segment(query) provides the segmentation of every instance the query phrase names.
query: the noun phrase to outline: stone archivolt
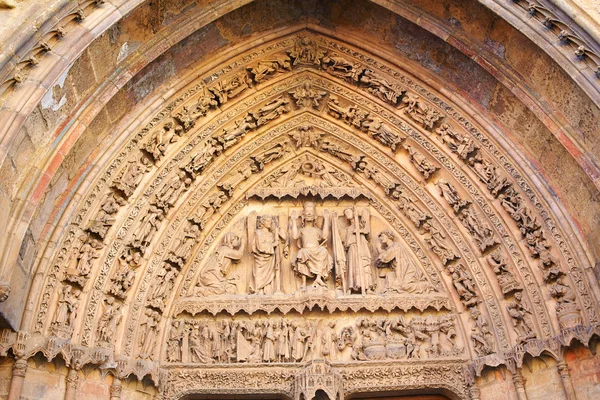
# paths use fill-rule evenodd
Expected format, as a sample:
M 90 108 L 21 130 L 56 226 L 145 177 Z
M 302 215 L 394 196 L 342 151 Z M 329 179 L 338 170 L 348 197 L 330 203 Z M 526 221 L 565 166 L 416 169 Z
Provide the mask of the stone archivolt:
M 485 364 L 521 364 L 523 355 L 550 346 L 553 336 L 576 337 L 587 343 L 598 325 L 597 311 L 574 256 L 553 219 L 520 174 L 475 125 L 435 94 L 395 69 L 341 43 L 307 32 L 273 42 L 217 71 L 174 100 L 123 148 L 81 203 L 48 271 L 32 333 L 52 337 L 45 346 L 53 357 L 59 349 L 97 347 L 106 359 L 122 357 L 140 374 L 155 371 L 165 361 L 182 362 L 186 353 L 190 364 L 222 362 L 225 356 L 240 362 L 240 347 L 233 353 L 210 353 L 219 342 L 211 330 L 231 329 L 234 320 L 220 313 L 282 313 L 281 318 L 253 319 L 252 329 L 238 327 L 236 343 L 263 353 L 255 362 L 275 362 L 267 348 L 285 326 L 306 326 L 306 331 L 328 326 L 336 312 L 346 311 L 348 315 L 384 310 L 398 316 L 349 322 L 355 329 L 352 350 L 360 355 L 360 343 L 382 336 L 378 349 L 391 365 L 412 357 L 407 345 L 424 344 L 419 354 L 463 356 L 458 346 L 436 351 L 438 338 L 460 336 L 478 374 Z M 417 314 L 399 332 L 405 357 L 390 357 L 385 348 L 394 336 L 384 326 L 402 318 L 400 311 Z M 188 390 L 181 382 L 201 370 L 169 370 L 164 394 Z M 351 365 L 335 372 L 369 386 L 369 373 Z M 220 316 L 216 319 L 181 318 L 206 312 Z M 291 369 L 276 378 L 288 382 L 299 372 Z M 547 311 L 544 303 L 550 296 L 556 299 L 556 310 Z M 204 344 L 208 354 L 189 351 L 190 339 L 198 350 Z M 313 316 L 316 307 L 333 313 L 318 318 Z M 338 342 L 344 336 L 341 324 L 332 334 Z M 439 327 L 452 320 L 453 335 Z M 293 311 L 301 314 L 288 323 L 281 322 Z M 247 374 L 271 374 L 261 366 Z M 334 361 L 361 362 L 359 355 Z M 436 370 L 441 364 L 410 367 Z M 460 395 L 465 389 L 444 381 Z M 364 344 L 364 362 L 379 358 L 369 356 Z M 460 374 L 450 371 L 443 379 Z

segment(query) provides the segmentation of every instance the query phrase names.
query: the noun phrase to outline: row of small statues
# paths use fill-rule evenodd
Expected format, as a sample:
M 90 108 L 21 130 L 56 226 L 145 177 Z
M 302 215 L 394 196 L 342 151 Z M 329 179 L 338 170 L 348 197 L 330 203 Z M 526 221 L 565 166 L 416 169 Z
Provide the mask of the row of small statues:
M 334 272 L 336 285 L 344 294 L 357 293 L 374 293 L 378 282 L 372 271 L 373 259 L 371 244 L 370 217 L 367 209 L 348 207 L 344 210 L 345 225 L 340 226 L 336 212 L 329 214 L 328 210 L 324 210 L 322 228 L 317 223 L 316 203 L 308 201 L 303 204 L 302 225 L 298 226 L 298 218 L 293 210 L 290 216 L 290 236 L 281 226 L 278 217 L 250 215 L 248 223 L 248 240 L 253 261 L 252 276 L 249 292 L 257 294 L 278 294 L 284 291 L 281 271 L 284 258 L 289 258 L 290 238 L 297 241 L 298 250 L 291 261 L 293 271 L 301 280 L 301 288 L 307 288 L 307 280 L 312 280 L 312 287 L 327 287 L 327 281 Z M 373 262 L 385 284 L 379 292 L 394 292 L 427 293 L 435 290 L 392 231 L 386 230 L 379 233 L 378 254 Z M 239 262 L 245 254 L 245 241 L 234 232 L 229 232 L 224 237 L 220 245 L 201 270 L 192 295 L 201 296 L 232 294 L 237 292 L 237 277 L 232 272 L 234 264 Z M 186 248 L 185 242 L 179 247 Z
M 167 362 L 216 363 L 244 363 L 303 362 L 320 359 L 335 361 L 353 360 L 357 361 L 391 359 L 408 359 L 450 357 L 462 353 L 462 348 L 458 343 L 454 317 L 450 315 L 430 316 L 424 317 L 417 316 L 408 321 L 402 315 L 389 318 L 377 317 L 358 318 L 355 323 L 342 326 L 334 320 L 324 319 L 290 320 L 283 319 L 235 320 L 174 320 L 167 341 Z

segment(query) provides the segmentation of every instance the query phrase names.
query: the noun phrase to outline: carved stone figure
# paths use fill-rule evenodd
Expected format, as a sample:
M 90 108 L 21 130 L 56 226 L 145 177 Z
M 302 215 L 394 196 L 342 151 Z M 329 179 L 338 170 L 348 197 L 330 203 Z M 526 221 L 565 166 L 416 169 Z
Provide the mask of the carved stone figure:
M 291 345 L 292 345 L 292 360 L 296 362 L 301 362 L 304 358 L 306 351 L 306 342 L 308 338 L 309 334 L 306 328 L 303 323 L 296 322 L 292 322 L 292 326 L 293 334 Z
M 281 320 L 278 325 L 279 329 L 276 331 L 275 335 L 277 339 L 276 346 L 276 350 L 277 360 L 280 362 L 285 362 L 290 361 L 291 357 L 291 353 L 290 342 L 291 332 L 290 325 L 286 320 Z
M 74 321 L 77 316 L 79 304 L 79 298 L 81 291 L 76 289 L 74 292 L 70 285 L 64 285 L 60 294 L 58 301 L 58 306 L 55 313 L 51 328 L 51 333 L 62 338 L 70 338 L 73 332 Z
M 295 131 L 288 133 L 294 142 L 296 148 L 307 147 L 311 147 L 319 150 L 320 143 L 323 133 L 314 131 L 313 127 L 310 125 L 302 125 L 297 127 Z
M 153 359 L 156 346 L 156 341 L 158 334 L 158 325 L 161 319 L 161 315 L 156 311 L 150 309 L 146 309 L 144 322 L 140 326 L 140 330 L 138 336 L 139 357 L 143 359 Z
M 176 202 L 184 191 L 190 186 L 192 182 L 185 172 L 180 170 L 179 172 L 167 180 L 165 184 L 155 196 L 154 204 L 167 212 Z
M 228 198 L 232 196 L 235 189 L 244 181 L 250 178 L 254 172 L 258 172 L 258 167 L 259 163 L 251 159 L 247 159 L 240 164 L 236 170 L 231 173 L 219 183 L 218 182 L 217 187 L 223 191 Z
M 216 137 L 217 141 L 222 145 L 223 151 L 231 147 L 240 141 L 248 132 L 257 128 L 258 126 L 254 117 L 252 114 L 248 113 L 244 118 L 235 122 L 233 127 L 225 128 L 220 136 Z
M 361 128 L 362 130 L 367 132 L 369 136 L 377 140 L 384 145 L 390 148 L 392 151 L 396 151 L 397 148 L 406 138 L 395 132 L 380 119 L 375 117 L 370 117 L 362 121 Z
M 178 275 L 177 269 L 165 262 L 164 262 L 157 276 L 153 281 L 147 303 L 150 306 L 158 309 L 163 310 L 168 296 L 172 290 L 175 284 L 175 280 Z
M 265 330 L 262 345 L 262 354 L 263 352 L 262 361 L 265 362 L 273 362 L 276 360 L 275 343 L 275 337 L 273 327 L 271 322 L 268 319 L 264 324 L 264 328 Z
M 108 292 L 121 299 L 125 298 L 129 290 L 132 286 L 135 280 L 135 270 L 141 265 L 142 257 L 141 253 L 132 250 L 129 254 L 122 256 L 118 259 L 119 267 L 115 275 L 111 280 L 111 285 Z
M 471 203 L 470 201 L 461 199 L 455 187 L 450 183 L 444 179 L 440 179 L 436 184 L 440 190 L 441 195 L 444 197 L 447 202 L 453 209 L 456 214 L 462 209 Z
M 359 155 L 353 154 L 353 152 L 337 143 L 329 139 L 324 139 L 322 142 L 320 147 L 321 151 L 326 152 L 338 158 L 343 161 L 348 162 L 354 170 L 359 170 L 363 169 L 366 164 L 365 157 L 364 155 Z
M 122 192 L 126 197 L 130 197 L 135 190 L 141 179 L 143 174 L 147 172 L 151 169 L 151 162 L 147 157 L 142 156 L 138 159 L 129 160 L 128 163 L 117 178 L 113 182 L 113 187 Z
M 513 187 L 509 187 L 497 197 L 500 199 L 502 206 L 517 223 L 520 229 L 522 236 L 524 236 L 541 228 L 539 223 L 529 207 L 527 207 L 518 191 Z
M 254 82 L 258 84 L 269 79 L 279 73 L 286 71 L 291 71 L 292 66 L 290 57 L 287 54 L 279 53 L 269 55 L 266 59 L 262 59 L 248 67 L 248 71 L 252 74 Z
M 6 301 L 9 297 L 11 290 L 11 288 L 9 284 L 0 281 L 0 302 L 2 302 Z
M 422 125 L 426 130 L 433 130 L 437 122 L 442 118 L 442 114 L 423 102 L 418 95 L 416 95 L 409 93 L 402 100 L 402 102 L 405 107 L 403 111 L 414 120 Z
M 377 168 L 369 164 L 363 169 L 364 175 L 368 178 L 372 180 L 384 189 L 385 193 L 389 195 L 394 192 L 399 184 L 392 178 L 388 175 L 384 173 Z M 401 191 L 399 188 L 400 192 L 399 191 L 398 196 Z
M 336 321 L 328 321 L 323 327 L 320 331 L 320 354 L 325 360 L 330 360 L 334 359 L 337 353 L 337 346 L 336 344 L 338 339 L 335 330 L 336 325 Z
M 292 197 L 297 197 L 304 189 L 319 190 L 316 188 L 333 188 L 345 190 L 354 185 L 350 176 L 325 164 L 316 157 L 306 154 L 293 162 L 283 166 L 263 180 L 260 186 L 266 188 L 270 188 L 277 189 L 272 192 L 283 193 L 288 192 Z M 266 190 L 258 189 L 255 193 L 266 193 Z M 263 194 L 258 197 L 265 197 Z
M 104 239 L 107 232 L 114 223 L 115 221 L 114 216 L 119 210 L 119 208 L 125 204 L 125 200 L 120 196 L 114 193 L 110 193 L 101 204 L 99 209 L 94 219 L 90 221 L 88 229 L 89 231 L 97 234 L 100 238 Z
M 388 80 L 382 77 L 379 73 L 367 68 L 365 69 L 360 77 L 360 84 L 365 85 L 366 86 L 366 90 L 382 100 L 383 100 L 394 105 L 398 105 L 405 94 L 406 90 L 398 84 L 389 82 Z
M 286 250 L 279 248 L 285 244 L 285 235 L 279 228 L 273 217 L 267 216 L 258 217 L 258 223 L 251 223 L 255 218 L 251 215 L 248 226 L 250 230 L 252 225 L 258 225 L 251 237 L 251 250 L 254 260 L 252 273 L 253 277 L 253 282 L 249 292 L 259 294 L 270 294 L 281 292 L 281 268 L 282 258 Z
M 103 312 L 98 321 L 97 330 L 96 330 L 98 345 L 105 347 L 105 346 L 112 347 L 116 336 L 116 330 L 122 319 L 121 304 L 115 301 L 113 297 L 107 297 L 105 301 L 105 307 Z
M 302 277 L 302 287 L 306 287 L 306 282 L 307 278 L 315 278 L 314 286 L 326 286 L 325 280 L 328 279 L 332 266 L 332 258 L 326 246 L 326 244 L 329 234 L 329 214 L 327 210 L 324 211 L 324 221 L 323 228 L 319 229 L 316 224 L 316 205 L 312 202 L 305 202 L 303 205 L 303 213 L 302 218 L 303 226 L 298 230 L 296 212 L 292 211 L 291 217 L 292 235 L 293 239 L 298 241 L 299 250 L 293 262 L 294 271 Z
M 419 152 L 409 145 L 405 145 L 404 147 L 408 152 L 411 160 L 419 172 L 423 175 L 426 180 L 430 178 L 439 168 L 432 164 L 423 154 Z
M 485 183 L 488 189 L 494 197 L 498 197 L 503 191 L 511 186 L 509 179 L 492 164 L 487 160 L 480 157 L 474 157 L 470 159 L 471 165 L 483 183 Z
M 347 207 L 344 211 L 344 215 L 347 225 L 342 229 L 340 235 L 334 235 L 334 251 L 337 259 L 345 258 L 346 263 L 345 270 L 341 277 L 342 281 L 342 286 L 344 293 L 351 292 L 362 292 L 363 294 L 373 292 L 375 287 L 372 275 L 371 266 L 372 257 L 370 245 L 370 216 L 367 209 L 362 210 L 358 210 L 354 207 Z M 333 231 L 337 230 L 337 219 L 334 213 Z M 343 249 L 345 252 L 344 257 L 337 255 Z M 339 236 L 339 240 L 335 240 L 336 236 Z
M 452 265 L 447 267 L 447 271 L 451 276 L 453 285 L 455 288 L 464 306 L 468 308 L 476 306 L 479 301 L 475 287 L 475 285 L 471 277 L 468 273 L 465 267 L 461 264 L 457 264 L 456 266 Z
M 265 166 L 275 160 L 279 159 L 285 155 L 287 151 L 287 142 L 276 142 L 275 143 L 269 144 L 263 147 L 262 151 L 250 157 L 253 163 L 251 167 L 252 173 L 255 173 L 263 170 Z
M 216 107 L 218 104 L 215 98 L 215 96 L 204 87 L 199 98 L 195 104 L 189 104 L 184 106 L 182 110 L 173 117 L 182 125 L 184 131 L 186 132 L 193 128 L 198 119 L 205 116 L 210 109 Z
M 209 259 L 199 274 L 198 282 L 193 293 L 196 296 L 203 296 L 218 295 L 226 293 L 234 293 L 236 289 L 237 276 L 231 276 L 232 265 L 240 260 L 244 253 L 244 243 L 238 235 L 233 232 L 228 232 L 223 238 L 222 243 L 215 252 Z
M 176 142 L 181 134 L 183 128 L 180 126 L 175 126 L 172 121 L 165 124 L 162 129 L 157 129 L 153 131 L 148 142 L 144 145 L 144 149 L 152 156 L 155 162 L 159 161 L 166 153 L 168 144 Z
M 539 266 L 542 271 L 544 281 L 547 283 L 551 282 L 565 274 L 562 270 L 559 263 L 558 259 L 553 256 L 549 249 L 544 249 L 540 251 L 539 256 L 540 261 Z
M 182 168 L 191 176 L 195 178 L 203 173 L 206 168 L 212 163 L 217 156 L 223 149 L 222 147 L 215 138 L 209 138 L 206 143 L 201 153 L 196 153 L 190 157 L 190 161 Z
M 456 329 L 454 316 L 450 315 L 443 315 L 439 317 L 439 322 L 440 342 L 441 348 L 440 355 L 454 355 L 458 354 L 462 352 L 462 348 L 459 348 L 456 339 L 457 334 Z
M 536 336 L 531 319 L 531 312 L 520 291 L 514 293 L 514 299 L 507 304 L 506 308 L 512 320 L 514 329 L 518 336 L 517 341 L 522 342 L 535 338 Z
M 422 224 L 421 231 L 425 236 L 424 240 L 429 245 L 431 249 L 440 259 L 443 265 L 448 265 L 452 261 L 460 258 L 460 256 L 453 251 L 446 243 L 446 236 L 437 226 L 430 222 L 427 221 Z
M 473 343 L 473 348 L 478 356 L 484 356 L 490 354 L 494 351 L 493 344 L 493 336 L 489 329 L 487 320 L 485 318 L 475 306 L 471 310 L 471 317 L 474 322 L 471 331 L 471 339 Z
M 493 231 L 486 222 L 481 219 L 472 206 L 463 210 L 459 215 L 459 219 L 461 222 L 469 232 L 475 241 L 479 249 L 482 253 L 499 243 L 495 236 Z
M 185 263 L 191 254 L 193 249 L 198 242 L 200 237 L 200 230 L 198 226 L 194 224 L 190 224 L 184 231 L 184 234 L 175 248 L 175 249 L 170 250 L 167 260 L 177 265 L 181 268 Z
M 208 221 L 221 207 L 229 198 L 224 191 L 219 190 L 208 197 L 202 204 L 198 209 L 194 215 L 190 220 L 195 224 L 199 226 L 200 230 L 204 229 Z
M 74 268 L 67 268 L 65 279 L 69 281 L 77 284 L 82 287 L 84 286 L 93 268 L 94 261 L 100 257 L 100 251 L 103 246 L 102 242 L 86 235 L 83 235 L 80 239 L 82 243 L 81 247 L 79 249 L 75 258 L 76 262 Z
M 414 226 L 418 228 L 422 226 L 425 222 L 431 219 L 431 215 L 424 211 L 423 211 L 414 204 L 415 200 L 406 194 L 402 191 L 400 185 L 395 185 L 390 191 L 389 196 L 394 200 L 398 201 L 398 207 L 414 225 Z
M 299 65 L 303 64 L 308 65 L 313 65 L 320 66 L 322 60 L 325 55 L 325 51 L 323 51 L 315 40 L 307 36 L 298 39 L 289 54 L 294 60 L 292 65 Z
M 144 252 L 149 245 L 154 235 L 158 231 L 161 221 L 165 218 L 163 210 L 154 205 L 151 205 L 148 211 L 139 224 L 137 228 L 134 232 L 131 244 Z
M 327 94 L 327 92 L 322 90 L 314 89 L 310 81 L 306 81 L 303 85 L 289 92 L 295 102 L 297 108 L 306 108 L 311 107 L 315 109 L 320 109 L 320 102 Z
M 442 142 L 447 145 L 450 150 L 458 155 L 458 157 L 465 161 L 469 160 L 470 156 L 477 152 L 480 148 L 475 143 L 473 139 L 468 138 L 455 131 L 449 124 L 443 123 L 435 132 L 439 135 Z
M 253 118 L 256 122 L 256 127 L 262 126 L 269 122 L 278 118 L 282 115 L 288 113 L 292 110 L 291 106 L 289 105 L 290 101 L 286 96 L 280 96 L 268 102 L 262 107 L 258 109 L 258 111 L 252 113 Z
M 561 329 L 571 328 L 582 324 L 582 319 L 579 311 L 580 309 L 576 300 L 576 295 L 573 289 L 569 285 L 565 283 L 564 279 L 561 275 L 549 288 L 549 292 L 551 296 L 557 300 L 556 311 Z
M 246 72 L 242 72 L 235 75 L 229 78 L 221 80 L 208 89 L 217 97 L 219 104 L 224 104 L 230 99 L 236 97 L 249 87 L 248 76 Z
M 210 355 L 210 334 L 206 326 L 202 326 L 202 331 L 200 331 L 200 324 L 193 324 L 192 330 L 189 337 L 189 349 L 191 354 L 191 358 L 192 362 L 199 363 L 212 363 L 213 361 Z
M 168 362 L 180 362 L 183 360 L 182 355 L 182 347 L 183 341 L 185 334 L 185 325 L 184 321 L 178 320 L 174 320 L 172 324 L 167 343 L 166 358 Z
M 351 61 L 335 53 L 332 54 L 324 57 L 322 61 L 322 65 L 326 72 L 341 79 L 345 80 L 351 83 L 359 83 L 360 75 L 364 70 L 360 64 Z
M 348 106 L 342 106 L 337 96 L 333 95 L 330 95 L 327 104 L 327 110 L 329 114 L 338 119 L 342 120 L 347 124 L 353 126 L 358 129 L 362 129 L 363 123 L 369 115 L 369 113 L 354 105 Z
M 55 313 L 53 324 L 60 326 L 64 326 L 68 324 L 71 303 L 73 300 L 72 287 L 69 285 L 64 285 L 58 301 L 58 306 Z
M 402 244 L 397 241 L 395 236 L 392 231 L 386 230 L 379 233 L 379 254 L 375 262 L 380 277 L 384 279 L 384 293 L 391 292 L 427 293 L 434 290 L 433 288 L 419 268 L 414 263 Z
M 522 289 L 521 285 L 515 278 L 511 271 L 506 258 L 499 249 L 490 254 L 488 258 L 488 264 L 492 267 L 497 278 L 503 294 L 506 295 L 514 291 Z

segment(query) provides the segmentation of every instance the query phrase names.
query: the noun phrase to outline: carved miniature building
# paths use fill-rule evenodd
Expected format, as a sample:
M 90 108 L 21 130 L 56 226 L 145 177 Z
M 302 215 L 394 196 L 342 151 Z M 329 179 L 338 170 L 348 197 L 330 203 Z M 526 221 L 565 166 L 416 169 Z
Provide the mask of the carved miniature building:
M 0 57 L 0 217 L 5 233 L 0 239 L 0 316 L 0 399 L 203 399 L 208 398 L 357 399 L 436 395 L 452 399 L 594 399 L 600 396 L 600 359 L 596 354 L 600 332 L 600 163 L 600 10 L 582 0 L 552 1 L 271 1 L 189 0 L 27 1 L 1 1 Z

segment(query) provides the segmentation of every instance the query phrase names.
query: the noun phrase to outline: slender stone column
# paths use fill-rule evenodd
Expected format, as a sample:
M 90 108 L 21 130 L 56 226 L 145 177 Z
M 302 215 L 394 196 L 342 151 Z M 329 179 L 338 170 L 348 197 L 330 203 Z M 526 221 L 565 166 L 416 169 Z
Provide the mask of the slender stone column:
M 528 400 L 524 385 L 524 379 L 521 373 L 521 370 L 517 368 L 515 373 L 512 376 L 513 381 L 517 394 L 519 400 Z
M 111 386 L 110 387 L 110 400 L 120 400 L 121 398 L 122 387 L 120 379 L 115 377 Z
M 76 369 L 70 367 L 66 380 L 66 385 L 65 400 L 76 400 L 76 392 L 78 380 L 78 374 Z
M 477 386 L 473 385 L 470 388 L 470 392 L 471 400 L 480 400 L 480 390 Z
M 562 382 L 565 394 L 567 400 L 577 400 L 575 392 L 571 379 L 568 365 L 563 359 L 557 363 L 557 368 L 561 377 Z
M 12 375 L 8 397 L 8 400 L 20 400 L 25 375 L 28 367 L 27 360 L 23 358 L 18 358 L 13 366 Z

